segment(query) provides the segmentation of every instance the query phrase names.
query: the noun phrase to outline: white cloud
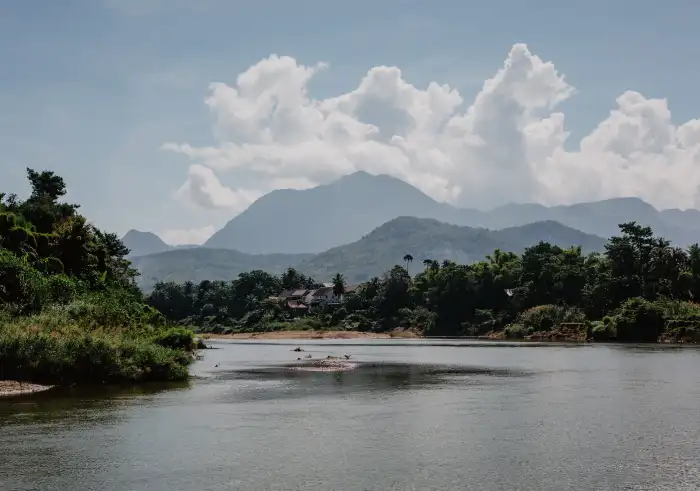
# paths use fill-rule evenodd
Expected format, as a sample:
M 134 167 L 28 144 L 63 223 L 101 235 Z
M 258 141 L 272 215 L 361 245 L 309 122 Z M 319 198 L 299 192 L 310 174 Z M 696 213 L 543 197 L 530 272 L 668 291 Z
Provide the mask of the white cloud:
M 159 234 L 162 239 L 168 244 L 173 245 L 181 245 L 185 244 L 200 245 L 202 244 L 215 233 L 217 229 L 213 225 L 209 225 L 200 228 L 182 229 L 175 229 L 167 230 Z
M 633 90 L 621 94 L 609 116 L 569 151 L 563 146 L 569 136 L 564 115 L 555 108 L 576 93 L 550 62 L 544 62 L 521 43 L 513 46 L 501 69 L 485 84 L 469 106 L 455 89 L 433 82 L 422 90 L 405 81 L 399 68 L 383 66 L 371 68 L 353 91 L 323 100 L 313 99 L 307 92 L 308 81 L 325 65 L 303 66 L 291 57 L 270 56 L 240 75 L 235 86 L 213 83 L 206 101 L 215 118 L 216 146 L 196 147 L 186 144 L 166 144 L 164 148 L 183 153 L 196 162 L 180 192 L 202 206 L 240 208 L 254 192 L 224 188 L 215 174 L 245 175 L 260 194 L 276 187 L 307 187 L 359 170 L 390 174 L 403 179 L 437 199 L 463 206 L 489 207 L 505 203 L 533 201 L 554 204 L 636 195 L 659 207 L 700 207 L 700 120 L 694 120 L 675 126 L 665 99 L 648 99 Z
M 218 178 L 212 169 L 198 164 L 190 165 L 187 181 L 174 193 L 176 198 L 205 208 L 230 210 L 234 212 L 239 212 L 245 209 L 248 205 L 261 196 L 259 191 L 238 188 L 234 190 L 222 185 Z
M 208 226 L 197 228 L 182 228 L 167 230 L 158 234 L 166 243 L 172 245 L 193 244 L 200 245 L 205 243 L 216 231 L 216 227 L 213 225 L 206 225 Z

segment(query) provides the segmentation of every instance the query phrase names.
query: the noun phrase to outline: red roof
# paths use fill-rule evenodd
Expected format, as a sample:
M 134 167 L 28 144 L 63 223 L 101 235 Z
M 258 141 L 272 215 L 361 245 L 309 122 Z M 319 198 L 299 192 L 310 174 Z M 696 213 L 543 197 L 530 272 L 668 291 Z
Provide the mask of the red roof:
M 288 301 L 287 302 L 287 306 L 292 309 L 307 309 L 308 307 L 304 304 L 298 301 L 294 300 L 290 300 Z

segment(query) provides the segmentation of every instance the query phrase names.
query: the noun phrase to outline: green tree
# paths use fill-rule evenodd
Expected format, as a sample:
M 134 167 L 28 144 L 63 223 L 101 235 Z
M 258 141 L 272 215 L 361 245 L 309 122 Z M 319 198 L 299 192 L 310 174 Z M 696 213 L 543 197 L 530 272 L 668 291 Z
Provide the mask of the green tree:
M 410 254 L 406 254 L 405 256 L 404 254 L 403 261 L 405 262 L 406 266 L 406 271 L 409 271 L 409 266 L 410 264 L 413 260 L 413 256 Z
M 346 286 L 344 277 L 341 273 L 337 273 L 334 277 L 332 281 L 333 285 L 333 293 L 339 300 L 345 292 L 345 286 Z

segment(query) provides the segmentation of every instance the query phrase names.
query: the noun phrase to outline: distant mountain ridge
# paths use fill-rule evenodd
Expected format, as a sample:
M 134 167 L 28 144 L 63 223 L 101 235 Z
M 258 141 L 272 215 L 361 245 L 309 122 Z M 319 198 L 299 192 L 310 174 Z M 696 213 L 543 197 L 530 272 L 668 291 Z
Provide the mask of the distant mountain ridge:
M 364 172 L 356 172 L 329 184 L 305 190 L 278 190 L 261 197 L 217 232 L 205 243 L 204 247 L 230 248 L 250 253 L 318 253 L 333 247 L 354 241 L 386 222 L 400 216 L 412 216 L 420 218 L 434 218 L 450 223 L 457 219 L 458 209 L 436 201 L 401 180 L 385 175 L 374 176 Z
M 259 269 L 274 274 L 279 274 L 285 270 L 311 257 L 311 254 L 287 255 L 283 254 L 251 255 L 228 249 L 216 249 L 196 247 L 192 248 L 175 249 L 159 253 L 131 258 L 132 264 L 141 274 L 137 279 L 138 286 L 145 291 L 150 291 L 157 281 L 171 281 L 179 283 L 190 281 L 197 283 L 206 280 L 214 281 L 219 280 L 229 281 L 235 279 L 241 273 Z
M 142 273 L 138 280 L 139 286 L 148 292 L 158 280 L 171 281 L 233 280 L 242 272 L 258 269 L 277 274 L 291 266 L 319 281 L 328 281 L 338 272 L 343 273 L 349 282 L 359 282 L 384 273 L 396 264 L 401 264 L 405 254 L 411 254 L 416 262 L 413 272 L 422 269 L 421 262 L 425 259 L 444 260 L 448 259 L 462 263 L 470 263 L 480 260 L 497 249 L 516 253 L 543 240 L 562 246 L 580 245 L 586 252 L 603 250 L 605 239 L 578 231 L 555 222 L 540 222 L 497 231 L 446 224 L 433 219 L 423 219 L 412 217 L 400 217 L 383 224 L 361 239 L 345 245 L 333 248 L 319 254 L 269 254 L 251 255 L 232 250 L 204 248 L 170 251 L 132 259 L 134 266 Z
M 423 269 L 422 260 L 429 259 L 441 261 L 448 260 L 468 264 L 482 260 L 496 249 L 520 254 L 526 247 L 545 241 L 562 247 L 581 246 L 583 250 L 589 252 L 602 251 L 607 240 L 600 237 L 578 231 L 553 221 L 532 223 L 524 226 L 508 228 L 498 231 L 446 224 L 433 219 L 421 219 L 413 217 L 399 217 L 382 225 L 358 241 L 331 249 L 307 259 L 296 266 L 299 271 L 325 281 L 340 271 L 350 282 L 360 282 L 382 274 L 395 265 L 403 262 L 404 255 L 410 254 L 416 264 L 412 273 Z
M 162 239 L 152 232 L 145 232 L 132 229 L 126 233 L 122 239 L 122 242 L 130 251 L 127 257 L 131 258 L 133 257 L 159 253 L 172 249 L 170 245 L 166 244 Z
M 589 234 L 607 238 L 617 233 L 619 223 L 633 221 L 653 228 L 656 234 L 663 236 L 682 247 L 700 241 L 700 211 L 675 209 L 659 211 L 639 198 L 620 198 L 563 206 L 548 207 L 537 204 L 510 204 L 487 211 L 459 208 L 436 201 L 402 180 L 386 175 L 372 175 L 365 172 L 356 172 L 328 184 L 305 190 L 276 190 L 262 197 L 249 206 L 245 211 L 231 220 L 205 243 L 205 247 L 233 249 L 248 253 L 318 253 L 356 240 L 389 221 L 402 216 L 434 219 L 445 223 L 496 230 L 524 225 L 535 222 L 554 221 Z
M 170 245 L 166 243 L 157 235 L 151 232 L 145 232 L 131 229 L 121 238 L 122 242 L 130 251 L 127 257 L 130 258 L 154 254 L 171 250 L 198 248 L 200 245 L 189 244 Z

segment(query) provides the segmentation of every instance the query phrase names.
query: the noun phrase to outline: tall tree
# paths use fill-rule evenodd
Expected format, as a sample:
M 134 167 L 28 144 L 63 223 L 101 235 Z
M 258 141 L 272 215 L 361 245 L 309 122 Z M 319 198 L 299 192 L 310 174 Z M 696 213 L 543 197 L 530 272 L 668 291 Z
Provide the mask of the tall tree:
M 409 271 L 409 265 L 413 260 L 413 256 L 410 254 L 406 254 L 405 256 L 404 254 L 403 260 L 406 264 L 406 271 Z
M 341 273 L 337 273 L 334 277 L 332 281 L 333 285 L 333 293 L 339 300 L 345 292 L 345 287 L 346 285 L 344 276 Z

